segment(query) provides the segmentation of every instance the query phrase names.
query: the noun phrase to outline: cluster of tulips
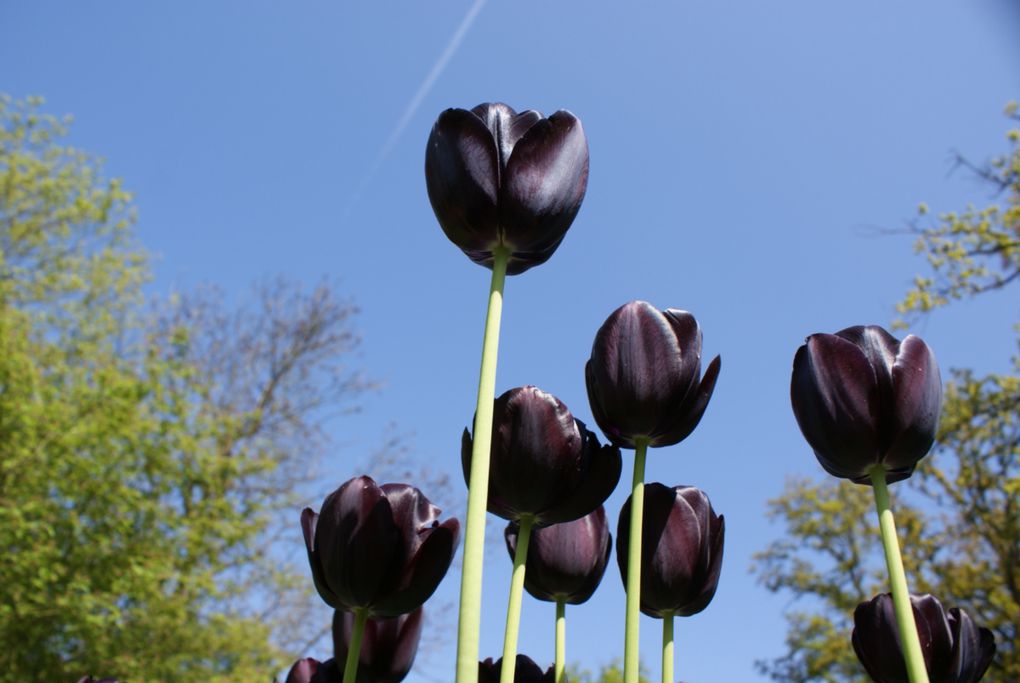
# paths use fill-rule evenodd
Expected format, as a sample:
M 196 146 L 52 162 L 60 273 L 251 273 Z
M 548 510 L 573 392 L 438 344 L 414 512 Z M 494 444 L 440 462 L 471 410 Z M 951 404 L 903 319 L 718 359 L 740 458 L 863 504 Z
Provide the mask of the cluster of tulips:
M 504 104 L 483 104 L 471 110 L 451 109 L 440 114 L 428 141 L 425 165 L 428 194 L 442 230 L 472 260 L 492 270 L 477 403 L 472 429 L 463 431 L 462 463 L 469 490 L 459 617 L 456 683 L 565 682 L 565 605 L 588 601 L 602 579 L 613 546 L 604 504 L 622 476 L 621 448 L 635 451 L 631 494 L 617 517 L 616 559 L 626 590 L 624 682 L 638 682 L 640 612 L 663 621 L 662 682 L 673 683 L 673 617 L 694 615 L 707 607 L 716 592 L 722 561 L 725 525 L 702 490 L 644 481 L 647 448 L 676 445 L 692 433 L 708 406 L 721 367 L 717 356 L 701 374 L 702 333 L 693 314 L 634 301 L 615 310 L 596 333 L 585 377 L 592 416 L 608 442 L 604 444 L 554 396 L 530 385 L 495 396 L 496 359 L 505 278 L 546 262 L 561 243 L 580 206 L 588 179 L 588 146 L 580 121 L 565 110 L 546 118 L 534 111 L 516 112 Z M 791 395 L 796 420 L 823 467 L 831 474 L 874 487 L 892 590 L 856 608 L 852 644 L 864 668 L 876 682 L 978 682 L 995 654 L 991 634 L 958 609 L 945 610 L 934 597 L 908 595 L 886 485 L 908 477 L 933 443 L 941 401 L 941 380 L 932 352 L 917 336 L 900 341 L 873 325 L 810 336 L 794 359 Z M 315 588 L 336 613 L 333 625 L 334 657 L 323 662 L 303 658 L 290 669 L 286 683 L 397 683 L 410 671 L 421 630 L 423 605 L 444 578 L 459 543 L 460 525 L 456 519 L 441 521 L 440 511 L 416 487 L 355 477 L 327 496 L 318 513 L 305 508 L 301 521 Z M 479 661 L 481 587 L 486 511 L 508 521 L 504 536 L 513 566 L 502 658 Z M 556 605 L 555 664 L 546 671 L 516 650 L 523 591 Z

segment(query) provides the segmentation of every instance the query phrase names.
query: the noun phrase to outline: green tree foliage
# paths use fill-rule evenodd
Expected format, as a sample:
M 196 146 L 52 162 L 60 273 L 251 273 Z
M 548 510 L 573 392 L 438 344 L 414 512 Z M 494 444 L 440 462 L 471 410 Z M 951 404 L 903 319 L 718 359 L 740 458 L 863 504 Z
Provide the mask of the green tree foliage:
M 601 667 L 597 673 L 593 673 L 575 666 L 568 667 L 565 678 L 570 683 L 624 683 L 622 664 L 618 661 L 614 661 Z M 646 669 L 642 665 L 638 683 L 650 683 Z
M 1020 358 L 1012 358 L 1012 372 L 979 376 L 968 370 L 954 370 L 946 386 L 943 413 L 935 448 L 907 483 L 899 486 L 895 508 L 909 584 L 914 592 L 931 592 L 948 606 L 961 606 L 979 623 L 994 630 L 998 653 L 984 680 L 1004 683 L 1020 679 Z M 854 606 L 886 589 L 870 489 L 830 479 L 819 482 L 800 480 L 789 482 L 782 496 L 770 502 L 769 514 L 784 523 L 788 534 L 757 555 L 755 570 L 769 591 L 790 593 L 800 602 L 787 616 L 786 655 L 758 666 L 778 681 L 867 682 L 849 644 Z M 968 166 L 997 191 L 994 203 L 928 219 L 926 206 L 921 208 L 923 224 L 914 225 L 918 250 L 929 261 L 930 275 L 918 278 L 897 309 L 909 319 L 957 301 L 1020 284 L 1020 129 L 1008 131 L 1009 152 L 981 167 Z M 1015 103 L 1005 111 L 1012 121 L 1020 121 Z
M 99 161 L 62 143 L 66 122 L 39 113 L 39 101 L 20 102 L 0 95 L 0 549 L 0 681 L 72 681 L 87 673 L 137 681 L 267 681 L 299 651 L 288 638 L 308 634 L 299 609 L 307 593 L 305 575 L 265 552 L 284 527 L 292 537 L 296 490 L 307 480 L 323 436 L 319 428 L 328 408 L 341 406 L 365 384 L 342 363 L 358 341 L 349 327 L 354 308 L 325 285 L 310 292 L 282 282 L 261 286 L 253 306 L 228 311 L 214 292 L 178 297 L 159 307 L 145 307 L 141 289 L 149 275 L 146 255 L 133 240 L 131 198 L 118 181 L 103 178 Z

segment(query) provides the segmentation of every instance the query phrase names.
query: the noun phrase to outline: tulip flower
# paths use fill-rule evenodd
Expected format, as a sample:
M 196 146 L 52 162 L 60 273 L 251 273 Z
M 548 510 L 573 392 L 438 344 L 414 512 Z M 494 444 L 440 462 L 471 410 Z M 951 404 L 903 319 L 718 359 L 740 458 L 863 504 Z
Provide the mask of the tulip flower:
M 900 342 L 879 326 L 854 326 L 836 333 L 811 335 L 795 356 L 791 388 L 793 410 L 799 425 L 820 463 L 830 474 L 864 484 L 870 483 L 875 467 L 882 467 L 887 484 L 909 477 L 918 461 L 928 453 L 934 441 L 941 404 L 941 383 L 939 370 L 932 352 L 920 338 L 910 335 Z
M 369 617 L 386 618 L 414 611 L 430 597 L 444 576 L 453 557 L 459 535 L 459 522 L 455 519 L 439 522 L 441 510 L 432 504 L 417 488 L 403 484 L 386 484 L 380 487 L 370 477 L 357 477 L 345 483 L 325 499 L 318 515 L 308 507 L 302 512 L 301 521 L 314 582 L 321 597 L 333 608 L 353 612 L 357 617 L 343 678 L 354 681 L 365 620 Z
M 518 114 L 507 105 L 485 103 L 471 110 L 448 109 L 439 116 L 428 140 L 425 164 L 426 184 L 433 210 L 446 236 L 475 262 L 493 269 L 497 251 L 504 254 L 507 274 L 515 275 L 548 260 L 563 239 L 579 209 L 586 190 L 589 162 L 587 142 L 580 121 L 568 111 L 558 111 L 547 119 L 533 109 Z
M 619 479 L 622 461 L 618 448 L 600 445 L 596 436 L 574 417 L 559 399 L 535 387 L 529 386 L 510 390 L 495 400 L 493 410 L 493 428 L 491 441 L 491 470 L 487 494 L 489 512 L 520 523 L 508 608 L 503 660 L 508 663 L 502 670 L 503 683 L 510 683 L 513 679 L 520 609 L 526 572 L 526 560 L 533 525 L 552 524 L 577 519 L 593 511 L 610 495 Z M 462 462 L 466 480 L 471 472 L 474 446 L 470 433 L 465 429 L 462 442 Z
M 996 649 L 992 633 L 989 629 L 975 625 L 967 613 L 955 607 L 946 612 L 940 602 L 931 595 L 911 596 L 910 600 L 920 639 L 926 670 L 931 683 L 975 683 L 980 680 L 990 665 Z M 855 609 L 852 643 L 859 660 L 871 678 L 878 683 L 906 683 L 908 677 L 901 648 L 900 633 L 894 614 L 893 601 L 889 594 L 882 594 L 861 604 Z
M 636 512 L 632 519 L 627 553 L 635 564 L 641 556 L 641 528 L 646 448 L 673 445 L 687 437 L 699 423 L 713 392 L 721 364 L 718 355 L 701 376 L 701 330 L 692 314 L 676 309 L 658 310 L 646 302 L 633 301 L 614 311 L 597 332 L 585 373 L 589 401 L 597 424 L 614 445 L 635 449 L 631 499 Z M 639 616 L 640 586 L 636 572 L 627 587 L 624 663 L 624 683 L 637 683 L 639 676 Z
M 553 524 L 579 519 L 601 505 L 617 486 L 622 466 L 620 450 L 610 445 L 600 445 L 597 436 L 576 419 L 558 398 L 532 385 L 509 390 L 495 400 L 488 496 L 488 511 L 510 521 L 528 520 L 533 524 Z M 470 432 L 465 428 L 462 440 L 462 467 L 467 481 L 471 467 L 473 441 Z
M 797 422 L 820 463 L 830 474 L 873 487 L 895 610 L 904 639 L 904 651 L 911 682 L 925 680 L 921 646 L 913 616 L 886 484 L 907 478 L 933 445 L 941 403 L 941 380 L 933 353 L 922 340 L 910 334 L 901 342 L 878 326 L 854 326 L 833 334 L 812 334 L 795 354 L 791 384 L 791 399 Z
M 526 564 L 524 587 L 536 599 L 556 603 L 555 682 L 562 683 L 565 664 L 565 604 L 582 604 L 591 597 L 603 577 L 611 550 L 611 536 L 604 508 L 600 505 L 596 510 L 577 520 L 533 529 Z M 511 558 L 515 558 L 520 525 L 512 521 L 505 530 L 506 545 Z
M 356 683 L 400 683 L 411 670 L 420 640 L 423 623 L 423 608 L 419 608 L 410 613 L 389 619 L 367 619 L 360 649 L 358 672 Z M 334 646 L 334 658 L 338 661 L 346 661 L 356 621 L 354 613 L 338 610 L 334 614 L 332 631 Z
M 554 672 L 552 668 L 544 672 L 533 660 L 522 654 L 518 654 L 515 659 L 516 663 L 514 677 L 511 683 L 554 683 Z M 502 664 L 502 658 L 494 662 L 490 657 L 478 664 L 478 683 L 500 683 L 503 669 Z
M 640 605 L 644 614 L 663 619 L 663 682 L 673 682 L 673 616 L 692 616 L 706 608 L 715 594 L 720 576 L 725 532 L 724 517 L 716 515 L 706 494 L 697 488 L 686 486 L 668 487 L 657 482 L 644 486 L 646 503 L 643 513 L 641 554 L 639 567 Z M 631 529 L 632 500 L 628 499 L 623 506 L 618 523 L 617 560 L 624 584 L 630 588 L 630 560 L 624 550 L 628 548 Z
M 614 311 L 597 332 L 585 373 L 589 400 L 596 422 L 610 441 L 619 447 L 636 449 L 638 442 L 653 447 L 673 445 L 684 439 L 694 430 L 704 413 L 713 392 L 721 362 L 717 355 L 701 377 L 702 332 L 693 314 L 672 308 L 661 312 L 645 302 L 633 301 Z

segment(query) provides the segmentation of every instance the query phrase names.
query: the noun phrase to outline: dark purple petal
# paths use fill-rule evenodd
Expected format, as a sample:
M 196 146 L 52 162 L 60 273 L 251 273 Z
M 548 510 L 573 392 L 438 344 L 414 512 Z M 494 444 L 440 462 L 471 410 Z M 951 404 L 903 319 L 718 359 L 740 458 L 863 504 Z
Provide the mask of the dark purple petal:
M 874 413 L 878 398 L 878 385 L 874 370 L 862 350 L 851 342 L 837 335 L 817 334 L 810 336 L 795 356 L 791 388 L 791 399 L 795 415 L 802 432 L 821 463 L 831 473 L 857 481 L 868 476 L 868 469 L 879 462 L 879 449 L 877 419 Z
M 911 335 L 901 344 L 891 372 L 893 395 L 890 430 L 892 435 L 886 449 L 883 462 L 888 469 L 912 469 L 918 460 L 930 451 L 937 430 L 942 394 L 940 373 L 933 354 L 923 340 Z
M 721 357 L 717 355 L 709 365 L 699 385 L 685 397 L 678 407 L 671 412 L 666 423 L 649 445 L 655 447 L 673 445 L 687 438 L 698 425 L 706 410 L 714 390 L 721 367 Z
M 404 569 L 399 582 L 388 595 L 378 600 L 372 608 L 372 616 L 388 617 L 406 613 L 421 605 L 433 594 L 444 577 L 454 556 L 459 538 L 459 522 L 455 519 L 450 519 L 432 529 L 421 532 L 422 540 L 416 552 Z
M 575 480 L 552 505 L 535 517 L 541 524 L 555 524 L 575 520 L 588 514 L 603 504 L 617 487 L 622 471 L 622 455 L 617 447 L 609 445 L 601 446 L 598 442 L 595 434 L 586 429 L 581 421 L 577 421 L 581 433 L 585 435 L 585 445 L 580 468 Z
M 483 103 L 470 110 L 481 119 L 490 132 L 497 145 L 499 165 L 499 177 L 502 179 L 513 148 L 528 130 L 544 117 L 538 111 L 528 110 L 519 114 L 506 104 L 502 103 Z
M 552 666 L 544 673 L 535 662 L 525 655 L 518 654 L 515 661 L 514 678 L 514 683 L 554 683 L 555 678 Z M 502 666 L 502 658 L 494 662 L 490 657 L 479 663 L 478 683 L 499 683 Z
M 403 545 L 401 531 L 394 522 L 392 509 L 381 488 L 370 477 L 358 477 L 347 482 L 325 500 L 320 512 L 316 530 L 316 545 L 324 575 L 330 578 L 329 585 L 340 603 L 337 607 L 349 609 L 372 606 L 400 577 L 399 573 L 407 555 L 407 548 Z
M 987 628 L 976 626 L 967 613 L 957 608 L 949 609 L 948 618 L 954 642 L 952 668 L 959 683 L 977 683 L 991 665 L 996 649 L 992 632 Z
M 335 608 L 339 603 L 338 599 L 329 587 L 324 577 L 319 554 L 316 549 L 314 538 L 318 516 L 311 508 L 305 508 L 301 515 L 301 524 L 314 585 L 320 595 L 326 603 Z
M 514 147 L 500 187 L 499 218 L 505 244 L 511 248 L 515 260 L 514 271 L 518 272 L 546 261 L 559 245 L 577 214 L 586 191 L 589 167 L 588 146 L 580 121 L 569 112 L 561 111 L 532 125 Z
M 289 671 L 284 683 L 310 683 L 315 675 L 320 663 L 316 660 L 312 658 L 304 658 L 297 661 Z

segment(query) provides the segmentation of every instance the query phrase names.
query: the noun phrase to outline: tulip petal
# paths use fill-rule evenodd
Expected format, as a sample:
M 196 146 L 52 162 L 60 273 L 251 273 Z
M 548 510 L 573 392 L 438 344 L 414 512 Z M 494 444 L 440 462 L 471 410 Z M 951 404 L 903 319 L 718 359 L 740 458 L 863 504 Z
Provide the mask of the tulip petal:
M 622 455 L 617 447 L 609 445 L 600 446 L 594 434 L 584 428 L 583 423 L 578 421 L 581 432 L 587 434 L 586 443 L 582 457 L 582 467 L 576 482 L 560 496 L 553 507 L 548 507 L 540 514 L 535 516 L 538 522 L 544 524 L 555 524 L 575 520 L 587 515 L 604 503 L 616 488 L 622 472 Z
M 459 538 L 459 522 L 455 519 L 450 519 L 430 529 L 420 532 L 423 537 L 417 552 L 405 567 L 399 583 L 393 591 L 372 606 L 370 614 L 374 617 L 389 617 L 406 613 L 423 604 L 434 592 L 444 577 L 454 556 Z
M 512 151 L 515 145 L 532 126 L 543 118 L 541 114 L 534 110 L 528 110 L 518 114 L 510 107 L 503 103 L 484 103 L 475 107 L 470 111 L 480 118 L 489 130 L 497 145 L 499 166 L 499 177 L 502 178 Z
M 954 680 L 960 683 L 978 683 L 992 663 L 996 649 L 992 632 L 986 628 L 976 626 L 967 613 L 957 608 L 951 608 L 947 614 L 953 638 L 953 655 L 952 670 L 956 676 Z
M 403 564 L 405 552 L 400 531 L 394 523 L 391 507 L 382 490 L 370 477 L 358 477 L 347 482 L 324 500 L 316 530 L 316 543 L 324 575 L 332 578 L 330 585 L 338 599 L 340 607 L 350 609 L 370 606 L 401 579 L 396 573 Z
M 491 268 L 493 248 L 499 244 L 497 211 L 499 172 L 499 153 L 491 132 L 484 121 L 473 112 L 460 109 L 448 109 L 441 114 L 433 127 L 427 146 L 425 163 L 426 181 L 429 198 L 439 223 L 447 237 L 459 247 L 474 261 Z
M 375 683 L 398 683 L 404 679 L 412 667 L 420 639 L 423 622 L 423 608 L 419 607 L 410 613 L 389 619 L 368 619 L 365 625 L 359 658 L 358 681 L 366 680 Z M 338 610 L 334 613 L 333 624 L 334 659 L 341 662 L 346 661 L 355 621 L 354 613 Z
M 577 213 L 586 191 L 589 160 L 587 142 L 580 121 L 567 111 L 558 111 L 547 119 L 542 119 L 532 124 L 512 149 L 499 190 L 499 222 L 502 240 L 514 254 L 507 274 L 515 274 L 549 259 L 563 238 Z
M 328 605 L 335 608 L 339 605 L 339 601 L 328 585 L 323 574 L 319 554 L 316 549 L 314 539 L 318 515 L 310 508 L 305 508 L 301 515 L 301 524 L 314 585 L 319 594 Z
M 289 671 L 284 683 L 310 683 L 318 670 L 320 663 L 316 660 L 312 658 L 304 658 L 295 662 Z
M 931 449 L 937 429 L 942 394 L 940 373 L 934 357 L 927 345 L 917 337 L 910 335 L 901 344 L 892 369 L 893 400 L 892 411 L 892 438 L 886 449 L 883 461 L 888 469 L 913 469 L 917 461 Z
M 662 430 L 657 430 L 657 434 L 649 444 L 652 448 L 673 445 L 687 438 L 698 425 L 706 410 L 714 390 L 721 367 L 721 356 L 716 356 L 710 364 L 696 389 L 683 398 L 681 403 L 673 410 L 666 427 Z
M 791 388 L 791 398 L 795 415 L 802 432 L 824 468 L 832 474 L 859 482 L 868 481 L 868 469 L 878 462 L 877 398 L 879 389 L 876 373 L 859 347 L 838 335 L 816 334 L 810 336 L 795 356 Z

